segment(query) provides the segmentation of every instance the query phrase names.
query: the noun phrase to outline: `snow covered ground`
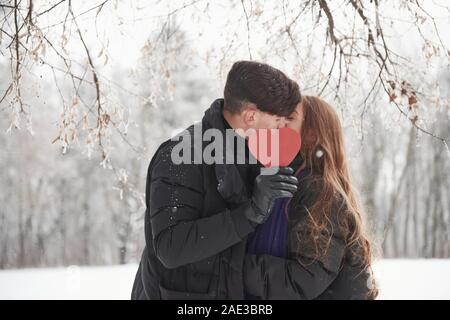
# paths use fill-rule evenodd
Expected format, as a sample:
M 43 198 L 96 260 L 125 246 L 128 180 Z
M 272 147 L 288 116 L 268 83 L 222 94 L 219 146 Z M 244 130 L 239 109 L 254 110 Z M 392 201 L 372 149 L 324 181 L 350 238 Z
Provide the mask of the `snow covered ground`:
M 10 270 L 0 271 L 0 299 L 129 299 L 132 285 L 138 265 L 125 265 L 123 266 L 93 267 L 78 267 L 34 269 Z M 450 299 L 450 260 L 433 260 L 382 260 L 376 263 L 374 267 L 376 276 L 381 292 L 380 299 Z

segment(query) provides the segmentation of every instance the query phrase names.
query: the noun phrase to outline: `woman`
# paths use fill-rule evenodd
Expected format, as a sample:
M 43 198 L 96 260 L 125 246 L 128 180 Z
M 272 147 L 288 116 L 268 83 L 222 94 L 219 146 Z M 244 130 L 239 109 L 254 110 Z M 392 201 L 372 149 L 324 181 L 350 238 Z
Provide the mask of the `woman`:
M 302 147 L 297 159 L 301 161 L 296 173 L 299 180 L 298 191 L 291 201 L 280 199 L 267 222 L 257 228 L 254 234 L 249 237 L 244 267 L 244 279 L 247 298 L 252 299 L 375 299 L 378 293 L 373 280 L 371 268 L 371 246 L 364 233 L 361 218 L 361 209 L 350 179 L 344 149 L 342 128 L 338 116 L 331 106 L 319 98 L 307 96 L 302 98 L 302 103 L 296 110 L 290 119 L 288 126 L 295 130 L 301 135 Z

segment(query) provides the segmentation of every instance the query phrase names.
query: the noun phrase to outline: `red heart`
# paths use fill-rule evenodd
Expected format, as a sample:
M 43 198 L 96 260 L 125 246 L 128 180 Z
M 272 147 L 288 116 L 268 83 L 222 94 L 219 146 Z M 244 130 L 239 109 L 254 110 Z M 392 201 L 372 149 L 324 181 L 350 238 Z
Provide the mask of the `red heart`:
M 299 152 L 301 145 L 301 139 L 299 134 L 293 129 L 285 127 L 286 128 L 274 129 L 256 129 L 248 136 L 248 143 L 249 149 L 253 156 L 262 164 L 266 167 L 277 167 L 288 166 Z

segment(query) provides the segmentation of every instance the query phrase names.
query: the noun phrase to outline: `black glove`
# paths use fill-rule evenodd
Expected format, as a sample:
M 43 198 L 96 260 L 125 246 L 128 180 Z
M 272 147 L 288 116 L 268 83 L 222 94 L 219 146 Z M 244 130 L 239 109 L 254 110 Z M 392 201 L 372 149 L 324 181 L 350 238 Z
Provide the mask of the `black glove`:
M 277 174 L 265 175 L 261 174 L 256 177 L 251 200 L 251 210 L 245 210 L 246 217 L 251 221 L 257 224 L 261 224 L 265 222 L 269 216 L 276 199 L 281 198 L 292 198 L 297 189 L 298 180 L 293 174 L 294 172 L 292 168 L 288 167 L 281 167 Z

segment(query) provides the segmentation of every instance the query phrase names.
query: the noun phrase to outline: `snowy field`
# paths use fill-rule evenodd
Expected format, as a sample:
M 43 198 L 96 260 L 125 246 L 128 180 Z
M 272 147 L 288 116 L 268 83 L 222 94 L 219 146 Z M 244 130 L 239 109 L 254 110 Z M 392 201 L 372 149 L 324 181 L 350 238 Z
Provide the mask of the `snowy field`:
M 129 299 L 133 280 L 137 269 L 137 265 L 125 265 L 123 266 L 95 267 L 77 267 L 38 269 L 8 270 L 0 271 L 0 299 Z M 381 292 L 380 299 L 450 299 L 450 260 L 431 260 L 380 260 L 374 267 L 376 276 Z

